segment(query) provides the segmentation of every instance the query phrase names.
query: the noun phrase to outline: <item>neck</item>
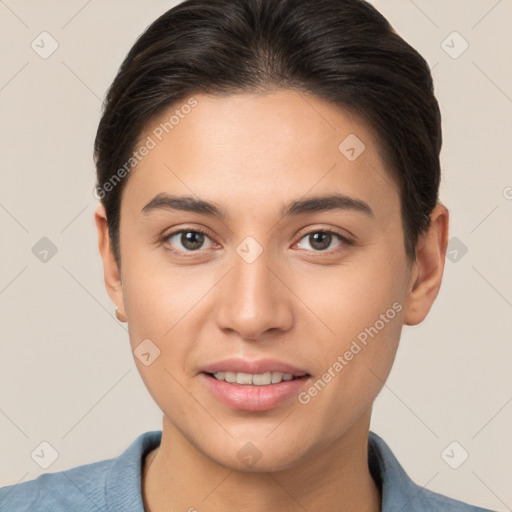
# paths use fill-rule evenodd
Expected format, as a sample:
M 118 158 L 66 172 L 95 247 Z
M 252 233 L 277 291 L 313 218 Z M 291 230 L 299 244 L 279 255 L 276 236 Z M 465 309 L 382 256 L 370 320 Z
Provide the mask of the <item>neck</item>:
M 289 512 L 300 510 L 359 512 L 379 512 L 381 508 L 381 495 L 368 469 L 368 436 L 370 411 L 364 416 L 327 450 L 308 457 L 299 464 L 284 470 L 273 472 L 245 472 L 220 465 L 199 451 L 184 438 L 164 416 L 161 445 L 146 457 L 142 481 L 143 500 L 146 512 L 160 512 L 174 510 L 200 512 L 206 509 L 213 512 L 226 512 L 243 510 L 249 512 L 266 512 L 270 511 Z

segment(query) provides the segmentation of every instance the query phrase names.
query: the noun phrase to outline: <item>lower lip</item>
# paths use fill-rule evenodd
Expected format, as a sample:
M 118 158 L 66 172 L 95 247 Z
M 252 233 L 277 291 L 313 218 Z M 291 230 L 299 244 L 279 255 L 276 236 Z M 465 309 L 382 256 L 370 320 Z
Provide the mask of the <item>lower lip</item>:
M 291 380 L 269 385 L 239 385 L 216 379 L 208 374 L 203 373 L 206 384 L 219 401 L 230 407 L 237 410 L 254 412 L 269 410 L 275 408 L 292 397 L 297 395 L 309 377 L 305 376 Z

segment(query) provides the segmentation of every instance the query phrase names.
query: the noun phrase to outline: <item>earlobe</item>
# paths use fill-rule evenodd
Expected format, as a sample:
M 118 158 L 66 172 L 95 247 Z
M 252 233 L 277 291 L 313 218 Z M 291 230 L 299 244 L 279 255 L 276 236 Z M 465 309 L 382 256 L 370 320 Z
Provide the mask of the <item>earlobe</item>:
M 121 281 L 119 268 L 115 259 L 110 240 L 106 214 L 104 206 L 100 203 L 95 212 L 95 221 L 98 237 L 98 248 L 103 262 L 104 274 L 104 280 L 107 292 L 116 307 L 115 311 L 117 319 L 123 322 L 127 321 L 125 312 Z
M 407 299 L 404 316 L 404 324 L 409 325 L 416 325 L 424 320 L 431 308 L 438 294 L 441 285 L 444 268 L 448 236 L 449 213 L 444 205 L 438 203 L 430 215 L 430 226 L 419 238 L 416 251 L 416 257 L 411 274 L 410 290 Z
M 117 305 L 115 308 L 115 314 L 117 319 L 121 322 L 127 322 L 127 320 L 126 315 L 122 312 L 121 312 L 119 307 Z

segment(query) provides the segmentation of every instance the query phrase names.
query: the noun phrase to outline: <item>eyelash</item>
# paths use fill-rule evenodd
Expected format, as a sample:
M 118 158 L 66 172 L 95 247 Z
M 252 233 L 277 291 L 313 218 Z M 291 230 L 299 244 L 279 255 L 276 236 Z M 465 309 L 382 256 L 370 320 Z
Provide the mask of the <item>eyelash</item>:
M 334 249 L 328 250 L 319 250 L 315 251 L 307 250 L 310 252 L 321 254 L 334 254 L 341 251 L 346 246 L 353 245 L 353 242 L 336 231 L 328 229 L 316 229 L 304 234 L 300 237 L 299 241 L 306 237 L 315 233 L 325 233 L 333 235 L 339 239 L 341 243 L 341 245 Z M 211 239 L 211 238 L 205 230 L 198 228 L 189 229 L 185 228 L 169 233 L 162 237 L 161 242 L 165 244 L 170 238 L 177 234 L 190 232 L 195 233 L 200 233 Z M 181 255 L 187 255 L 186 257 L 195 255 L 201 252 L 201 249 L 194 251 L 181 251 L 173 248 L 167 245 L 165 248 L 173 253 Z

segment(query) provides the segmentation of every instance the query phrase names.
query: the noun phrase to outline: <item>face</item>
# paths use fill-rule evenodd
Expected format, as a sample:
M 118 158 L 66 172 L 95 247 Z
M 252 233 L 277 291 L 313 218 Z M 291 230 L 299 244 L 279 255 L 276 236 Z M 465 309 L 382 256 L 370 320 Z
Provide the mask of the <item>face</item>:
M 150 122 L 140 141 L 152 138 L 156 144 L 129 175 L 122 197 L 120 231 L 122 289 L 111 294 L 127 315 L 131 346 L 137 356 L 135 360 L 145 384 L 173 430 L 199 452 L 228 467 L 243 468 L 252 455 L 258 471 L 284 469 L 309 460 L 338 445 L 350 429 L 368 427 L 370 407 L 390 372 L 417 272 L 406 260 L 398 188 L 380 155 L 374 132 L 357 117 L 316 97 L 280 89 L 266 94 L 235 94 L 223 97 L 195 94 L 196 103 L 167 134 L 153 131 L 172 116 L 175 106 Z

